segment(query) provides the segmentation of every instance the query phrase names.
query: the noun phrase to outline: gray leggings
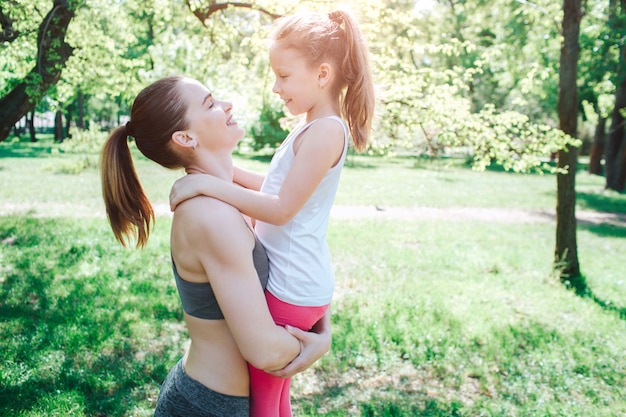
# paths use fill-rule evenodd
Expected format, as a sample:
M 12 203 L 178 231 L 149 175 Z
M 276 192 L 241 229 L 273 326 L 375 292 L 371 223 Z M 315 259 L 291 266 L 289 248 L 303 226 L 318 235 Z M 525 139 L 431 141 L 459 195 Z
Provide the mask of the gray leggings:
M 233 396 L 218 393 L 208 388 L 190 377 L 185 371 L 181 359 L 170 372 L 163 384 L 160 391 L 154 416 L 159 417 L 249 417 L 249 397 Z

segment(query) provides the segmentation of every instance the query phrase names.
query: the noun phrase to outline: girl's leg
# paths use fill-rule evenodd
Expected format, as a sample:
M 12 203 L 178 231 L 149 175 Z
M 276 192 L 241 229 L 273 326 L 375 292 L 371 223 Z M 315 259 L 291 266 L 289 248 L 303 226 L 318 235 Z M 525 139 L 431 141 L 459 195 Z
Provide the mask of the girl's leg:
M 279 407 L 280 417 L 292 417 L 292 414 L 290 398 L 290 392 L 291 378 L 289 378 L 284 380 L 283 388 L 281 392 L 280 403 Z
M 268 291 L 265 291 L 266 298 L 270 312 L 276 324 L 281 326 L 290 325 L 308 331 L 317 321 L 323 317 L 329 305 L 316 307 L 306 307 L 293 305 L 280 300 Z M 278 407 L 279 414 L 260 414 L 256 415 L 251 412 L 251 417 L 262 416 L 267 417 L 271 416 L 288 417 L 292 417 L 290 398 L 290 387 L 291 379 L 277 378 L 263 372 L 266 377 L 258 377 L 264 381 L 257 381 L 262 386 L 273 383 L 274 387 L 266 389 L 272 394 L 273 407 Z M 251 388 L 251 410 L 254 409 L 255 397 L 258 395 L 251 376 L 250 384 Z M 274 398 L 274 394 L 279 395 Z
M 278 417 L 283 415 L 280 408 L 282 391 L 287 380 L 273 376 L 248 364 L 250 379 L 250 417 Z

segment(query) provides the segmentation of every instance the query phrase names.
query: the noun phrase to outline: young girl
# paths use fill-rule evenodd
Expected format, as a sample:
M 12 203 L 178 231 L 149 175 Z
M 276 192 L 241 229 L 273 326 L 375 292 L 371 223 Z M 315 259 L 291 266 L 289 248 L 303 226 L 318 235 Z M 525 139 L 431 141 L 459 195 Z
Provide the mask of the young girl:
M 290 325 L 307 330 L 324 315 L 330 304 L 334 287 L 334 279 L 326 236 L 329 214 L 338 186 L 340 174 L 346 157 L 349 132 L 356 150 L 361 151 L 366 146 L 374 110 L 374 89 L 368 61 L 368 51 L 354 18 L 346 11 L 339 10 L 328 14 L 309 13 L 287 16 L 276 21 L 269 50 L 270 65 L 276 77 L 273 92 L 279 95 L 293 115 L 305 114 L 305 118 L 283 142 L 274 156 L 266 177 L 240 169 L 235 169 L 233 181 L 241 186 L 206 175 L 191 175 L 179 180 L 173 189 L 170 197 L 172 208 L 191 196 L 205 194 L 233 205 L 256 220 L 255 232 L 266 249 L 270 263 L 270 274 L 266 295 L 271 314 L 278 325 Z M 289 393 L 290 379 L 282 379 L 250 366 L 251 402 L 251 417 L 291 416 Z

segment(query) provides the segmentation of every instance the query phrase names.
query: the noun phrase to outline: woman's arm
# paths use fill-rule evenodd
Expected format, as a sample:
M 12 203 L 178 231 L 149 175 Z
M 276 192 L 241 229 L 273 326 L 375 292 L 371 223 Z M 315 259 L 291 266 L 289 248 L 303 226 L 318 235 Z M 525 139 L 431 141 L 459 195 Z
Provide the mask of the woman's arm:
M 278 195 L 272 195 L 240 187 L 232 183 L 210 176 L 193 174 L 178 180 L 174 186 L 170 197 L 171 205 L 175 206 L 171 201 L 182 201 L 177 195 L 179 191 L 176 189 L 184 179 L 189 185 L 196 193 L 191 195 L 203 194 L 217 198 L 236 207 L 242 212 L 252 218 L 273 224 L 281 225 L 286 223 L 293 218 L 306 202 L 315 190 L 329 169 L 336 164 L 343 150 L 344 144 L 344 136 L 343 127 L 335 121 L 328 119 L 318 121 L 312 125 L 299 137 L 300 141 L 292 167 L 285 180 Z
M 302 342 L 303 348 L 300 354 L 288 365 L 283 369 L 270 373 L 275 376 L 283 378 L 288 378 L 307 369 L 330 350 L 332 339 L 330 320 L 331 313 L 329 308 L 324 317 L 317 322 L 313 327 L 310 332 L 305 332 L 297 328 L 290 326 L 285 327 L 288 331 Z
M 276 325 L 270 315 L 260 282 L 252 260 L 252 252 L 255 242 L 252 234 L 239 212 L 233 207 L 211 198 L 199 197 L 190 200 L 180 206 L 176 212 L 172 229 L 173 236 L 172 247 L 183 265 L 196 265 L 196 270 L 187 268 L 188 274 L 209 280 L 233 338 L 244 358 L 255 367 L 269 371 L 281 369 L 291 362 L 301 351 L 301 344 L 298 339 L 291 335 L 282 327 Z

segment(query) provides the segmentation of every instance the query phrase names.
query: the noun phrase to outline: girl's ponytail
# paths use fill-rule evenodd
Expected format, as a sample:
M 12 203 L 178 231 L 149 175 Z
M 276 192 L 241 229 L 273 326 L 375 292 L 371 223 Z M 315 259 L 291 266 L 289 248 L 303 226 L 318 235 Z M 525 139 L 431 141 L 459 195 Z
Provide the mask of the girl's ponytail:
M 347 85 L 347 89 L 342 105 L 342 113 L 347 120 L 356 150 L 360 152 L 366 148 L 371 128 L 372 120 L 374 115 L 375 99 L 374 85 L 368 55 L 369 50 L 356 21 L 349 12 L 342 10 L 336 10 L 329 15 L 331 20 L 344 25 L 346 37 L 346 48 L 344 57 L 340 62 L 340 71 Z

